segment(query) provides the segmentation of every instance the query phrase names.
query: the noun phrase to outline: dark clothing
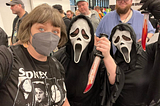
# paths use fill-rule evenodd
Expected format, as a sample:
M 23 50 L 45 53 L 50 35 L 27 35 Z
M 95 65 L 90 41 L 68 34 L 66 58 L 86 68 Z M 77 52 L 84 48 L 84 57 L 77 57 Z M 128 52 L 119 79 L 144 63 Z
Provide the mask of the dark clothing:
M 124 74 L 118 66 L 116 69 L 116 74 L 117 74 L 115 83 L 114 85 L 110 85 L 109 82 L 106 69 L 104 65 L 103 61 L 101 61 L 96 77 L 94 84 L 90 91 L 85 94 L 82 92 L 84 91 L 87 84 L 89 71 L 91 67 L 93 60 L 95 57 L 94 52 L 91 53 L 89 57 L 93 57 L 89 59 L 86 59 L 89 61 L 86 61 L 78 65 L 76 63 L 72 62 L 71 63 L 71 59 L 68 53 L 64 52 L 66 51 L 66 47 L 62 47 L 64 48 L 58 49 L 60 50 L 53 55 L 61 62 L 62 66 L 63 65 L 66 72 L 65 73 L 65 79 L 67 91 L 67 97 L 71 106 L 111 106 L 114 104 L 118 97 L 119 96 L 124 84 Z
M 110 86 L 108 78 L 107 73 L 103 60 L 101 60 L 94 83 L 92 87 L 88 92 L 84 93 L 83 93 L 87 85 L 88 80 L 88 76 L 95 57 L 94 38 L 94 30 L 92 24 L 89 20 L 88 18 L 83 15 L 78 15 L 77 17 L 73 18 L 69 27 L 68 34 L 68 39 L 69 37 L 71 28 L 74 23 L 75 22 L 79 20 L 77 19 L 84 19 L 88 24 L 90 28 L 90 30 L 89 31 L 85 29 L 85 31 L 89 33 L 91 35 L 91 39 L 89 43 L 87 45 L 85 49 L 84 49 L 80 58 L 80 61 L 77 63 L 74 62 L 74 52 L 73 47 L 71 41 L 71 39 L 69 39 L 66 45 L 67 46 L 62 48 L 53 55 L 60 61 L 63 66 L 65 70 L 65 80 L 67 91 L 67 97 L 69 102 L 71 106 L 102 106 L 106 105 L 107 106 L 111 106 L 116 99 L 123 86 L 123 73 L 121 73 L 119 68 L 117 66 L 117 76 L 115 84 L 113 85 L 111 89 L 109 88 L 112 86 Z M 82 32 L 80 31 L 79 31 L 80 33 Z M 76 27 L 78 26 L 73 26 Z M 77 29 L 79 28 L 74 28 Z M 79 39 L 81 38 L 76 38 Z
M 4 45 L 8 47 L 8 37 L 4 30 L 0 27 L 0 45 Z
M 118 57 L 118 53 L 116 59 L 116 61 L 118 66 L 123 69 L 125 75 L 125 79 L 124 86 L 119 97 L 114 105 L 115 106 L 143 106 L 144 104 L 144 100 L 146 96 L 146 93 L 148 89 L 149 81 L 149 72 L 145 71 L 145 67 L 147 64 L 146 54 L 142 49 L 142 47 L 137 45 L 137 53 L 134 58 L 134 59 L 131 60 L 136 60 L 135 63 L 136 66 L 134 66 L 136 68 L 132 68 L 134 67 L 132 66 L 130 66 L 119 58 L 122 56 Z
M 156 29 L 155 32 L 156 34 L 158 31 L 158 20 L 155 19 L 150 17 L 149 20 L 151 23 L 154 29 L 155 28 Z
M 61 49 L 57 52 L 56 53 L 55 57 L 60 61 L 63 66 L 65 70 L 65 81 L 67 92 L 67 97 L 69 102 L 71 106 L 100 106 L 101 101 L 100 97 L 101 87 L 101 80 L 100 71 L 105 72 L 105 68 L 104 67 L 100 65 L 99 72 L 98 70 L 97 75 L 94 84 L 89 92 L 85 93 L 83 93 L 87 84 L 88 80 L 88 76 L 92 63 L 94 59 L 93 46 L 94 48 L 94 33 L 91 23 L 90 24 L 91 30 L 92 32 L 88 31 L 92 34 L 91 40 L 88 45 L 83 52 L 80 61 L 77 63 L 75 63 L 74 60 L 73 47 L 71 43 L 70 38 L 68 41 L 65 47 Z M 79 19 L 80 17 L 86 19 L 86 21 L 91 22 L 84 16 L 85 17 L 79 15 L 79 16 L 73 19 L 69 27 L 68 34 L 68 39 L 69 37 L 69 32 L 73 23 L 77 20 L 75 19 Z M 79 32 L 81 32 L 80 30 Z M 103 81 L 103 78 L 102 79 Z
M 64 22 L 66 26 L 66 31 L 68 31 L 68 28 L 70 23 L 70 19 L 66 16 L 64 17 L 63 18 Z
M 16 37 L 17 36 L 19 27 L 22 20 L 28 13 L 26 11 L 25 13 L 20 19 L 18 15 L 16 16 L 13 22 L 13 27 L 11 39 L 12 44 L 16 43 L 18 40 Z M 13 35 L 16 33 L 16 36 Z M 13 41 L 13 39 L 14 39 L 14 40 Z
M 152 44 L 148 45 L 147 45 L 146 49 L 147 55 L 147 60 L 149 64 L 146 66 L 146 70 L 150 72 L 149 75 L 150 75 L 149 79 L 150 77 L 150 83 L 148 91 L 146 94 L 146 99 L 145 97 L 147 105 L 148 106 L 159 106 L 160 104 L 160 82 L 159 84 L 160 78 L 160 65 L 159 67 L 160 63 L 160 34 L 158 40 L 158 41 Z M 152 70 L 148 70 L 151 68 L 152 68 Z
M 101 101 L 100 97 L 100 93 L 102 89 L 101 88 L 100 86 L 102 86 L 101 83 L 103 83 L 103 78 L 101 78 L 105 73 L 105 67 L 100 65 L 99 71 L 98 72 L 93 86 L 90 91 L 84 94 L 83 91 L 84 91 L 87 84 L 88 79 L 88 75 L 94 58 L 94 54 L 90 55 L 88 59 L 84 62 L 82 62 L 86 64 L 77 64 L 73 62 L 65 51 L 66 49 L 64 46 L 62 49 L 57 52 L 55 56 L 57 57 L 57 58 L 61 63 L 64 67 L 66 71 L 65 75 L 65 80 L 67 91 L 67 97 L 71 106 L 100 106 Z M 59 54 L 61 54 L 60 58 L 59 55 Z M 103 73 L 101 76 L 100 73 Z
M 117 46 L 117 50 L 115 54 L 112 53 L 112 55 L 115 60 L 117 64 L 123 71 L 125 75 L 125 80 L 123 88 L 114 106 L 143 106 L 144 104 L 144 100 L 146 96 L 146 93 L 148 89 L 149 82 L 148 75 L 149 77 L 149 72 L 145 70 L 145 66 L 148 64 L 147 61 L 146 56 L 146 52 L 144 52 L 141 46 L 142 45 L 137 44 L 136 41 L 136 35 L 133 29 L 130 25 L 123 23 L 121 24 L 119 24 L 113 28 L 111 35 L 110 41 L 114 42 L 116 41 L 112 41 L 112 39 L 114 36 L 115 35 L 116 37 L 115 31 L 116 33 L 117 29 L 123 32 L 126 31 L 130 33 L 124 33 L 124 34 L 120 33 L 119 31 L 119 38 L 122 34 L 123 37 L 128 35 L 124 35 L 126 34 L 130 34 L 128 36 L 130 36 L 129 41 L 131 40 L 133 41 L 131 44 L 131 50 L 129 55 L 130 57 L 130 61 L 128 64 L 125 60 L 123 55 L 127 54 L 129 51 L 126 47 L 125 43 L 126 44 L 127 44 L 124 39 L 119 39 L 119 41 L 123 47 L 120 50 Z
M 11 47 L 12 55 L 11 52 L 6 48 L 1 46 L 0 49 L 0 80 L 1 85 L 0 90 L 0 100 L 1 106 L 36 106 L 34 105 L 38 103 L 41 104 L 46 104 L 50 106 L 54 104 L 60 106 L 62 105 L 65 99 L 65 93 L 66 93 L 64 85 L 64 70 L 60 63 L 57 60 L 50 57 L 47 57 L 47 61 L 43 62 L 37 60 L 32 57 L 31 56 L 28 52 L 26 48 L 25 49 L 22 45 L 19 45 Z M 45 95 L 43 95 L 44 99 L 40 98 L 43 100 L 40 102 L 36 100 L 40 100 L 39 99 L 36 95 L 37 89 L 36 91 L 36 88 L 43 90 Z M 12 70 L 9 70 L 9 66 L 11 65 L 11 61 L 13 63 Z M 6 78 L 7 77 L 9 78 L 4 82 L 6 83 L 2 83 Z M 12 56 L 13 58 L 13 62 L 12 61 Z M 40 86 L 37 85 L 39 84 Z M 56 98 L 51 98 L 54 97 Z

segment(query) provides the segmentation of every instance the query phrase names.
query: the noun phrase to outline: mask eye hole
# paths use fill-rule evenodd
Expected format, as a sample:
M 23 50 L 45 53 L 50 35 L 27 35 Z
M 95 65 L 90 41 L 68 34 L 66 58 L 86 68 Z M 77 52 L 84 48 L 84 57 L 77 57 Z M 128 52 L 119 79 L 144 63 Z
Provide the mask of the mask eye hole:
M 81 32 L 84 39 L 89 39 L 89 37 L 86 33 L 84 29 L 83 28 Z
M 128 37 L 124 35 L 122 35 L 122 38 L 127 41 L 128 41 L 132 40 Z
M 79 32 L 79 31 L 78 27 L 75 31 L 70 34 L 71 37 L 75 37 Z
M 118 43 L 120 39 L 119 35 L 114 42 L 114 43 Z

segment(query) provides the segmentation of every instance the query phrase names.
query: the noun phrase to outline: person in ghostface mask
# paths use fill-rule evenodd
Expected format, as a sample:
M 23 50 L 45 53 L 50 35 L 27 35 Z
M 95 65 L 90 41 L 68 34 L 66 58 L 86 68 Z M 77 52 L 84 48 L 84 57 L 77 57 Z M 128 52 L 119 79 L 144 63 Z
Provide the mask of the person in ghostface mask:
M 42 100 L 39 95 L 43 93 L 37 88 L 33 84 L 34 81 L 38 82 L 42 82 L 43 84 L 41 88 L 46 88 L 47 91 L 49 91 L 46 87 L 47 84 L 51 84 L 55 82 L 50 82 L 46 84 L 45 81 L 48 79 L 54 79 L 59 81 L 58 83 L 60 88 L 62 89 L 58 94 L 66 95 L 66 91 L 64 86 L 64 70 L 61 64 L 54 58 L 48 55 L 58 46 L 59 47 L 64 45 L 67 40 L 66 30 L 62 19 L 57 10 L 52 8 L 52 7 L 47 4 L 41 4 L 33 9 L 26 17 L 24 17 L 23 21 L 20 26 L 17 38 L 21 41 L 22 45 L 17 45 L 9 47 L 11 48 L 7 48 L 4 46 L 0 46 L 0 82 L 0 100 L 1 106 L 26 106 L 26 102 L 28 103 L 27 106 L 33 106 L 35 102 L 39 101 L 40 102 Z M 25 95 L 23 90 L 19 90 L 17 89 L 21 88 L 19 84 L 25 79 L 30 79 L 29 82 L 24 82 L 26 83 L 30 83 L 30 88 L 28 85 L 28 87 L 23 85 L 24 88 L 27 88 L 28 92 L 35 90 L 35 91 L 32 96 L 32 100 L 28 99 L 27 101 L 22 99 L 27 96 L 26 92 L 25 91 Z M 58 105 L 61 106 L 70 106 L 65 96 L 63 96 L 60 101 L 63 101 Z M 50 93 L 52 92 L 47 92 L 47 93 L 46 95 L 48 99 L 46 104 L 50 105 L 51 103 L 51 99 L 47 94 L 52 94 Z
M 68 33 L 68 37 L 69 39 L 65 47 L 62 48 L 57 52 L 53 55 L 63 64 L 65 71 L 65 81 L 67 93 L 67 97 L 71 106 L 105 106 L 103 105 L 111 106 L 113 102 L 117 97 L 117 96 L 112 97 L 111 99 L 111 95 L 115 95 L 119 95 L 120 92 L 123 86 L 123 78 L 124 78 L 123 74 L 119 68 L 115 63 L 113 59 L 110 54 L 110 43 L 108 39 L 106 37 L 96 38 L 97 43 L 96 44 L 96 49 L 94 46 L 94 32 L 93 27 L 91 23 L 88 19 L 88 18 L 83 15 L 78 15 L 72 20 L 67 33 Z M 102 59 L 101 60 L 97 73 L 94 83 L 92 87 L 88 92 L 84 93 L 84 91 L 87 85 L 88 80 L 88 76 L 93 62 L 95 58 L 95 54 L 94 56 L 96 50 L 97 50 L 101 51 L 104 58 Z M 113 88 L 111 91 L 110 86 L 111 84 Z M 108 72 L 108 77 L 107 75 Z
M 146 49 L 147 57 L 146 55 L 147 59 L 145 60 L 147 60 L 149 64 L 146 65 L 146 71 L 149 71 L 150 72 L 149 76 L 150 74 L 150 82 L 148 90 L 145 95 L 146 95 L 145 100 L 145 104 L 146 102 L 145 106 L 160 106 L 160 82 L 159 84 L 160 78 L 160 65 L 159 67 L 160 61 L 160 35 L 158 35 L 158 37 L 157 41 L 149 45 L 147 45 Z M 144 4 L 142 5 L 141 10 L 145 10 L 150 12 L 154 17 L 156 19 L 160 22 L 160 0 L 141 0 L 140 3 Z M 152 70 L 150 70 L 150 68 L 151 66 Z
M 149 84 L 149 73 L 150 72 L 146 71 L 145 67 L 148 63 L 144 57 L 146 56 L 146 54 L 143 50 L 140 44 L 136 43 L 136 35 L 133 29 L 130 25 L 124 23 L 120 23 L 122 24 L 119 24 L 112 29 L 111 36 L 110 40 L 117 49 L 115 54 L 113 56 L 113 52 L 111 47 L 111 54 L 114 59 L 119 67 L 122 69 L 125 76 L 125 80 L 123 88 L 119 96 L 114 105 L 115 106 L 143 106 L 144 104 L 145 93 L 147 92 Z

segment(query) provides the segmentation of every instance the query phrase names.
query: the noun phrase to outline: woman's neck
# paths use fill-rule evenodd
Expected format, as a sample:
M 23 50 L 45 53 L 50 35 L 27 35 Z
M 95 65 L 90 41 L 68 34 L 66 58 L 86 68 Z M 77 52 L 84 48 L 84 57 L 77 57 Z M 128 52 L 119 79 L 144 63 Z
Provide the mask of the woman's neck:
M 42 55 L 37 52 L 31 44 L 29 44 L 27 48 L 27 50 L 31 56 L 37 60 L 42 61 L 47 61 L 47 56 Z

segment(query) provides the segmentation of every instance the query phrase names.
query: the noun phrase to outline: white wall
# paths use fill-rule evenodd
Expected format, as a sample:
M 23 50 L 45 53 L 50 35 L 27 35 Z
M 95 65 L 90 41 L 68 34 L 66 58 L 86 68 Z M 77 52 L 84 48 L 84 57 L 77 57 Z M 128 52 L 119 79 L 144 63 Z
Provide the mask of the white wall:
M 10 11 L 10 6 L 6 6 L 6 3 L 10 1 L 11 0 L 0 0 L 0 26 L 3 27 L 3 28 L 8 35 L 9 36 L 11 36 L 12 30 L 12 25 L 13 21 L 16 16 L 14 13 L 13 15 L 11 9 Z M 64 12 L 65 11 L 70 9 L 70 0 L 22 0 L 25 6 L 25 10 L 28 12 L 32 11 L 30 10 L 32 9 L 38 5 L 43 3 L 47 3 L 52 6 L 52 5 L 57 4 L 61 4 L 63 8 Z
M 133 0 L 133 3 L 140 3 L 141 0 Z
M 140 6 L 132 6 L 131 8 L 135 10 L 137 10 L 142 7 Z
M 109 5 L 116 5 L 116 0 L 109 0 Z
M 40 4 L 46 3 L 52 6 L 53 5 L 58 4 L 62 5 L 62 7 L 65 13 L 67 10 L 70 10 L 70 0 L 32 0 L 32 4 L 34 8 L 35 7 Z
M 109 0 L 109 5 L 116 5 L 116 0 Z M 140 3 L 141 0 L 132 0 L 132 3 Z
M 0 15 L 0 26 L 3 30 L 4 29 L 3 20 L 2 22 L 1 12 Z
M 0 0 L 0 11 L 1 17 L 3 24 L 4 28 L 3 28 L 9 37 L 10 35 L 11 37 L 12 29 L 12 25 L 13 21 L 16 16 L 15 14 L 12 14 L 12 12 L 10 8 L 10 6 L 6 6 L 6 3 L 10 1 L 11 0 Z M 23 0 L 23 1 L 25 5 L 25 10 L 29 12 L 31 11 L 31 9 L 30 5 L 29 0 Z

